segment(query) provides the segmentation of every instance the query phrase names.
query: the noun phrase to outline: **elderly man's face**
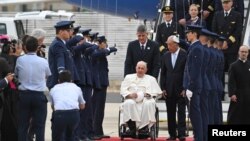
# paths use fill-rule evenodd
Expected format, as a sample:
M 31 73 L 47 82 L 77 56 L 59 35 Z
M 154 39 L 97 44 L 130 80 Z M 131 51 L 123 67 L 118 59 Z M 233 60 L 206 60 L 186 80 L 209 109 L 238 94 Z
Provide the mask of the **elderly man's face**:
M 138 64 L 136 67 L 136 72 L 138 77 L 143 77 L 144 75 L 147 71 L 147 70 L 146 66 L 142 64 Z
M 167 39 L 167 43 L 166 41 L 169 51 L 172 53 L 176 52 L 176 51 L 178 48 L 178 44 L 174 42 L 174 41 L 169 39 L 168 41 Z
M 249 52 L 248 48 L 242 47 L 239 49 L 239 58 L 242 60 L 247 60 L 247 59 Z

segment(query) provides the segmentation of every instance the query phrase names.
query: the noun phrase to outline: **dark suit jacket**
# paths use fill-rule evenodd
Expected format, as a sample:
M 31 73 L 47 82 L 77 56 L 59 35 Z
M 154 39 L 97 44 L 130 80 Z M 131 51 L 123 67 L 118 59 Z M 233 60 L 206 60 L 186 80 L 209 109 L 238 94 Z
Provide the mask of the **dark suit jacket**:
M 3 89 L 7 84 L 5 80 L 3 79 L 9 72 L 10 74 L 10 68 L 7 61 L 5 61 L 7 60 L 1 57 L 0 58 L 0 93 L 2 88 Z
M 226 37 L 228 45 L 228 47 L 225 51 L 228 53 L 232 53 L 236 54 L 238 51 L 239 46 L 240 42 L 241 34 L 243 28 L 242 23 L 242 19 L 241 14 L 233 10 L 231 10 L 231 11 L 227 17 L 225 19 L 224 15 L 224 11 L 220 11 L 215 13 L 213 20 L 212 27 L 212 31 L 216 33 L 225 37 Z M 229 38 L 231 37 L 235 38 L 235 42 L 234 42 Z
M 155 77 L 157 79 L 159 73 L 160 65 L 160 57 L 159 46 L 156 42 L 149 40 L 148 40 L 143 54 L 141 51 L 140 44 L 138 40 L 137 40 L 130 42 L 128 45 L 125 63 L 124 74 L 125 77 L 127 74 L 131 74 L 136 72 L 136 70 L 135 68 L 137 64 L 137 62 L 141 61 L 145 61 L 147 63 L 147 67 L 148 69 L 147 74 L 148 74 Z
M 168 52 L 162 57 L 161 69 L 161 73 L 160 84 L 162 90 L 166 90 L 166 91 L 169 97 L 170 96 L 173 94 L 180 94 L 183 89 L 183 77 L 187 54 L 185 50 L 180 48 L 179 54 L 178 54 L 174 68 L 173 69 L 172 63 L 171 54 L 172 53 Z
M 6 87 L 7 85 L 7 83 L 5 79 L 1 79 L 0 82 L 0 89 L 2 89 Z

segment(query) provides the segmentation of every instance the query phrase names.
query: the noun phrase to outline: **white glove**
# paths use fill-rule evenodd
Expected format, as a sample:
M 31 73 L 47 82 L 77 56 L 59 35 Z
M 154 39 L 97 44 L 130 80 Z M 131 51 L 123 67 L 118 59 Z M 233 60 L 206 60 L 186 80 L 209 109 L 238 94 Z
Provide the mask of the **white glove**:
M 186 91 L 186 95 L 189 101 L 190 101 L 193 94 L 193 92 L 187 89 Z

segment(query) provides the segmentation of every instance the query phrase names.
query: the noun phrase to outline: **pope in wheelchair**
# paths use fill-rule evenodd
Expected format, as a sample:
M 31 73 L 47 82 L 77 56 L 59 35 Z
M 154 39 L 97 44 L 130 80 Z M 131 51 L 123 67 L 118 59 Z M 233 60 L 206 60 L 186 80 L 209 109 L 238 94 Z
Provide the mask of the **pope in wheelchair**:
M 127 125 L 129 129 L 124 134 L 128 135 L 131 137 L 136 137 L 136 134 L 138 130 L 138 135 L 143 134 L 148 134 L 152 126 L 156 123 L 156 119 L 155 115 L 156 111 L 156 106 L 155 97 L 162 94 L 162 92 L 155 78 L 151 76 L 146 74 L 147 68 L 147 64 L 143 61 L 139 61 L 137 64 L 136 69 L 136 73 L 134 74 L 128 74 L 125 78 L 121 84 L 121 94 L 124 99 L 124 101 L 121 105 L 120 110 L 122 114 L 120 121 L 120 126 L 125 125 Z

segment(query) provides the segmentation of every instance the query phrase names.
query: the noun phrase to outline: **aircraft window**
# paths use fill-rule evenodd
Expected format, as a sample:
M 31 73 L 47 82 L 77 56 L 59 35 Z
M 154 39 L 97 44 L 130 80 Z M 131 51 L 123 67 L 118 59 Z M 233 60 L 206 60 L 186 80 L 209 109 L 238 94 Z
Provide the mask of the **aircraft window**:
M 23 27 L 22 21 L 18 20 L 19 21 L 15 21 L 17 31 L 18 39 L 20 39 L 25 35 Z
M 1 24 L 0 22 L 0 34 L 7 34 L 6 24 Z

